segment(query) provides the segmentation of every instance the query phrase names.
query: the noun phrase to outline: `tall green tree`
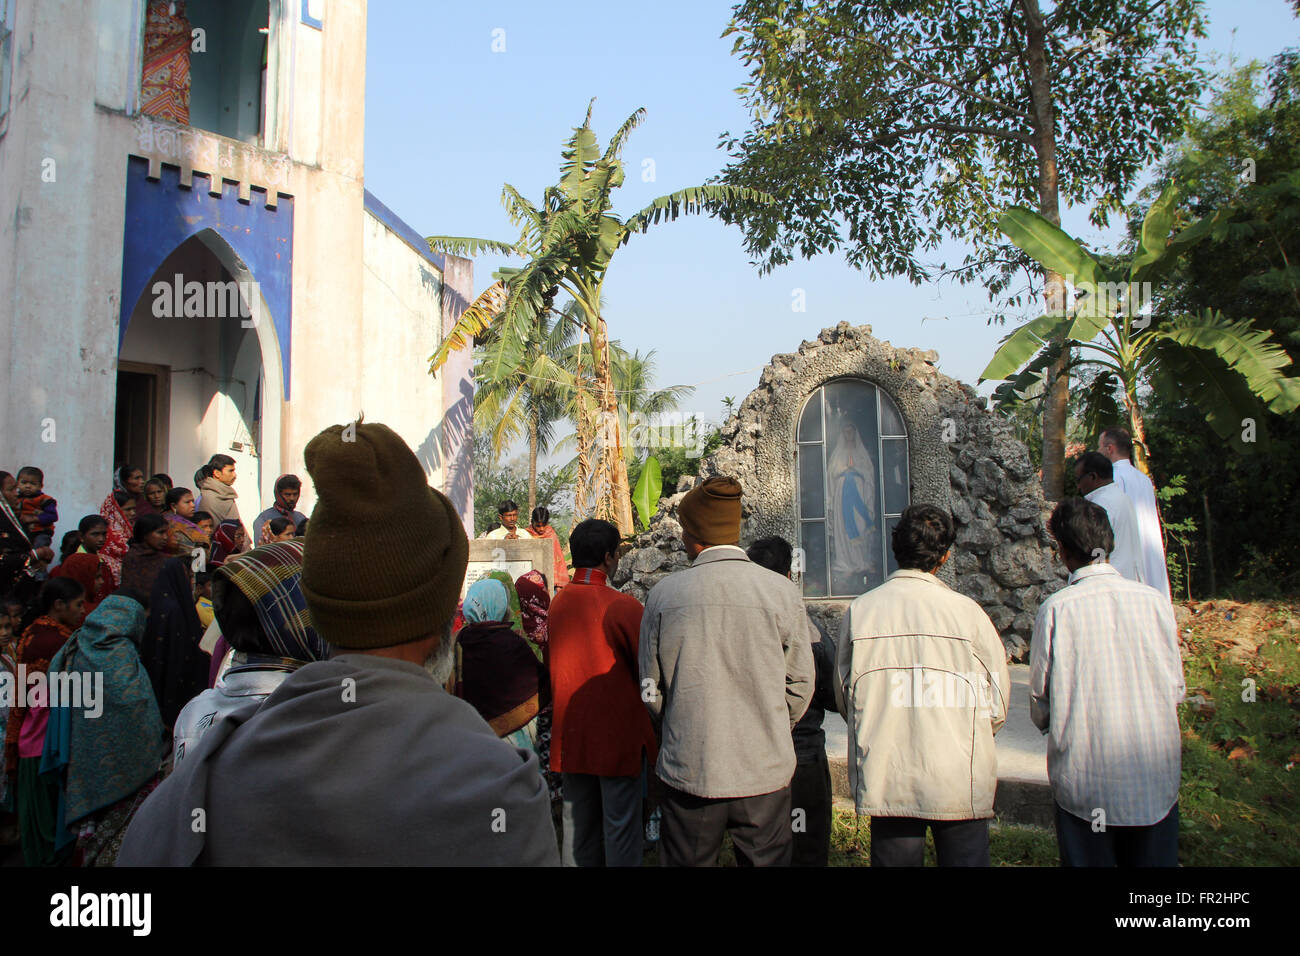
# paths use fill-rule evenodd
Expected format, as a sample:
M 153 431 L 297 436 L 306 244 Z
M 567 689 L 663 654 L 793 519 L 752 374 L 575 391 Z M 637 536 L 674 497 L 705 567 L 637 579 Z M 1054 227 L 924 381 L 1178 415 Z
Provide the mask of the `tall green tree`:
M 1154 283 L 1176 266 L 1180 256 L 1206 238 L 1228 217 L 1225 210 L 1206 217 L 1169 237 L 1180 192 L 1173 185 L 1147 210 L 1132 258 L 1115 264 L 1104 264 L 1047 219 L 1023 207 L 1010 209 L 1000 220 L 1001 227 L 1016 244 L 1046 268 L 1074 276 L 1085 294 L 1064 309 L 1032 320 L 1006 336 L 981 379 L 1007 379 L 999 398 L 1015 398 L 1028 384 L 1040 382 L 1051 366 L 1089 367 L 1098 371 L 1085 398 L 1085 419 L 1114 418 L 1114 391 L 1120 388 L 1140 467 L 1146 468 L 1146 436 L 1139 389 L 1148 382 L 1189 396 L 1223 440 L 1235 436 L 1260 402 L 1282 415 L 1300 406 L 1300 380 L 1285 375 L 1292 359 L 1267 330 L 1256 329 L 1248 320 L 1227 318 L 1209 309 L 1199 314 L 1164 314 L 1154 292 Z M 1256 429 L 1250 429 L 1248 441 L 1256 441 Z
M 563 146 L 559 182 L 545 190 L 540 205 L 533 205 L 507 183 L 501 198 L 513 223 L 522 229 L 515 242 L 444 236 L 427 237 L 432 250 L 471 256 L 484 249 L 517 254 L 528 260 L 522 267 L 504 267 L 494 274 L 497 280 L 468 307 L 430 360 L 431 373 L 439 368 L 451 350 L 464 347 L 492 327 L 499 336 L 500 347 L 483 373 L 488 380 L 506 379 L 523 359 L 529 339 L 536 334 L 538 313 L 549 308 L 559 290 L 570 295 L 581 312 L 589 347 L 585 357 L 595 380 L 594 416 L 603 424 L 617 419 L 618 404 L 612 375 L 608 332 L 601 310 L 601 291 L 615 252 L 634 235 L 659 222 L 702 212 L 719 212 L 737 201 L 757 205 L 771 199 L 754 189 L 719 184 L 692 187 L 664 195 L 625 219 L 612 212 L 613 191 L 625 182 L 621 153 L 631 132 L 645 119 L 645 109 L 638 109 L 618 128 L 603 152 L 590 125 L 593 99 L 581 124 Z M 582 518 L 590 512 L 594 497 L 595 514 L 612 519 L 624 535 L 633 530 L 627 470 L 617 428 L 598 427 L 582 392 L 584 374 L 577 375 L 579 421 L 576 516 Z M 589 447 L 598 435 L 612 435 L 613 441 L 600 443 L 593 463 Z
M 1186 191 L 1188 216 L 1201 216 L 1231 203 L 1232 210 L 1221 236 L 1208 239 L 1190 251 L 1169 275 L 1163 291 L 1171 308 L 1189 312 L 1213 309 L 1235 318 L 1249 317 L 1258 328 L 1270 330 L 1295 361 L 1300 362 L 1300 100 L 1300 51 L 1290 50 L 1266 65 L 1248 64 L 1223 76 L 1204 116 L 1190 126 L 1187 137 L 1169 150 L 1151 190 L 1155 196 L 1173 179 Z M 1300 497 L 1300 414 L 1275 414 L 1262 408 L 1253 416 L 1272 439 L 1267 450 L 1256 445 L 1229 447 L 1207 424 L 1199 409 L 1180 392 L 1153 394 L 1148 422 L 1157 485 L 1185 474 L 1189 493 L 1166 504 L 1166 518 L 1174 523 L 1195 519 L 1200 529 L 1190 547 L 1194 593 L 1228 592 L 1240 595 L 1292 593 L 1300 586 L 1300 557 L 1293 543 L 1300 538 L 1300 513 L 1292 503 Z M 1132 219 L 1139 224 L 1145 208 L 1138 206 Z
M 1194 248 L 1168 277 L 1164 294 L 1181 310 L 1216 309 L 1235 316 L 1251 316 L 1260 327 L 1271 329 L 1300 361 L 1300 50 L 1279 55 L 1267 69 L 1255 62 L 1227 73 L 1206 114 L 1190 126 L 1186 137 L 1171 150 L 1146 196 L 1155 197 L 1172 182 L 1178 182 L 1189 216 L 1205 215 L 1207 210 L 1232 206 L 1223 234 Z M 1134 231 L 1143 211 L 1137 206 L 1132 217 Z
M 723 210 L 722 219 L 743 222 L 749 252 L 764 270 L 822 252 L 843 251 L 848 262 L 874 276 L 903 276 L 920 284 L 937 273 L 921 259 L 949 239 L 963 242 L 969 250 L 959 265 L 938 264 L 938 273 L 986 285 L 991 297 L 1014 309 L 1041 290 L 1049 313 L 1063 309 L 1066 275 L 1038 267 L 997 232 L 997 216 L 1010 205 L 1025 205 L 1058 226 L 1062 203 L 1087 206 L 1093 222 L 1103 226 L 1165 141 L 1179 131 L 1203 84 L 1193 42 L 1205 33 L 1198 0 L 966 0 L 742 0 L 724 34 L 736 35 L 734 50 L 751 72 L 739 91 L 754 119 L 747 133 L 721 138 L 732 159 L 719 182 L 769 192 L 779 201 L 773 206 Z M 1043 486 L 1048 498 L 1061 497 L 1068 380 L 1063 351 L 1048 381 L 1043 420 Z M 1019 269 L 1030 269 L 1029 290 L 1012 288 Z

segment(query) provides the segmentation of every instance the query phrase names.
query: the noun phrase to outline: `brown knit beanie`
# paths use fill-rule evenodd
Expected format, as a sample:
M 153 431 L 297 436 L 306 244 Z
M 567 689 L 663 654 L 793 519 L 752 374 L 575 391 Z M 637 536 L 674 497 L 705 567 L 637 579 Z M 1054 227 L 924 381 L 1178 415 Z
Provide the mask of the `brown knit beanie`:
M 684 495 L 678 507 L 678 518 L 683 528 L 699 541 L 708 545 L 738 544 L 740 535 L 742 490 L 738 480 L 728 476 L 714 476 Z
M 303 456 L 317 495 L 304 542 L 302 586 L 315 630 L 330 644 L 343 649 L 370 649 L 399 645 L 444 632 L 453 615 L 467 568 L 468 543 L 462 522 L 448 498 L 429 486 L 419 461 L 401 437 L 383 424 L 358 422 L 326 428 L 308 443 Z

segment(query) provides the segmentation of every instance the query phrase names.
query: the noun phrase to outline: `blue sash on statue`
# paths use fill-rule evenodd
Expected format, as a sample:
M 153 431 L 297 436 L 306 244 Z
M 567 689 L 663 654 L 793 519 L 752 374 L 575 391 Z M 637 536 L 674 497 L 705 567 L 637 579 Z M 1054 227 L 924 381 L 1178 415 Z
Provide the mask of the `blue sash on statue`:
M 861 512 L 865 524 L 869 525 L 871 521 L 870 514 L 858 488 L 858 479 L 852 472 L 845 477 L 841 500 L 842 519 L 849 538 L 854 539 L 861 536 L 855 518 L 856 512 Z

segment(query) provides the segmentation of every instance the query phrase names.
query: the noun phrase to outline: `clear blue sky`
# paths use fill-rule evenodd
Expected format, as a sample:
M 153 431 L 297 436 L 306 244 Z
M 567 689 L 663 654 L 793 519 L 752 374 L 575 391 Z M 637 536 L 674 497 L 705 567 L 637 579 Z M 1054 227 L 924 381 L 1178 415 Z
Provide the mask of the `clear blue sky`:
M 724 165 L 717 136 L 745 129 L 748 119 L 734 91 L 746 74 L 721 35 L 732 5 L 714 0 L 602 4 L 592 19 L 572 7 L 532 2 L 445 3 L 423 0 L 369 0 L 365 142 L 366 186 L 422 234 L 472 235 L 511 240 L 517 237 L 498 199 L 506 181 L 535 201 L 557 175 L 560 144 L 581 121 L 589 98 L 597 97 L 592 122 L 601 144 L 636 107 L 645 107 L 649 114 L 623 151 L 629 175 L 614 208 L 624 216 L 665 192 L 701 183 Z M 708 217 L 690 217 L 637 236 L 617 254 L 604 290 L 611 331 L 628 349 L 656 350 L 658 385 L 701 383 L 685 407 L 706 419 L 719 419 L 722 396 L 744 398 L 773 354 L 790 351 L 841 320 L 871 325 L 875 335 L 898 345 L 937 349 L 945 373 L 973 384 L 1006 329 L 986 324 L 990 304 L 981 288 L 947 283 L 916 287 L 901 279 L 872 281 L 833 255 L 795 263 L 762 278 L 748 263 L 739 231 Z M 1263 60 L 1300 41 L 1300 26 L 1286 0 L 1209 0 L 1206 54 Z M 1065 215 L 1066 227 L 1093 244 L 1106 242 L 1080 215 Z M 487 286 L 502 257 L 476 259 L 476 292 Z M 794 289 L 805 290 L 806 312 L 792 311 Z M 656 181 L 642 182 L 644 159 L 654 160 Z M 492 52 L 496 29 L 504 30 L 505 52 Z M 945 251 L 949 262 L 961 259 L 960 247 Z

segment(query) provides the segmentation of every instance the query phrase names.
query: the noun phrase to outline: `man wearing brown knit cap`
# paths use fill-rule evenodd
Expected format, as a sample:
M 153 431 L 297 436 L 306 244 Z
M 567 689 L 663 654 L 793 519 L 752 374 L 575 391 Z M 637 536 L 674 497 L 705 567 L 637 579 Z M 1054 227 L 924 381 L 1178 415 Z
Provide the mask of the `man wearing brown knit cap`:
M 559 865 L 547 788 L 535 755 L 502 742 L 472 707 L 443 690 L 453 645 L 449 629 L 468 561 L 467 535 L 449 499 L 428 486 L 422 467 L 405 442 L 385 425 L 358 423 L 328 428 L 308 443 L 304 458 L 318 495 L 304 544 L 302 587 L 315 630 L 333 647 L 331 659 L 307 664 L 286 678 L 259 708 L 254 704 L 208 732 L 197 748 L 141 807 L 128 830 L 118 862 L 123 865 Z
M 639 655 L 643 699 L 663 732 L 656 772 L 665 785 L 660 853 L 663 865 L 715 866 L 725 832 L 730 831 L 738 862 L 743 865 L 789 865 L 792 849 L 791 779 L 797 764 L 790 730 L 805 713 L 813 692 L 815 671 L 803 601 L 795 584 L 752 562 L 739 546 L 742 488 L 734 478 L 715 476 L 686 494 L 678 507 L 684 546 L 693 566 L 661 580 L 649 594 L 642 620 Z

